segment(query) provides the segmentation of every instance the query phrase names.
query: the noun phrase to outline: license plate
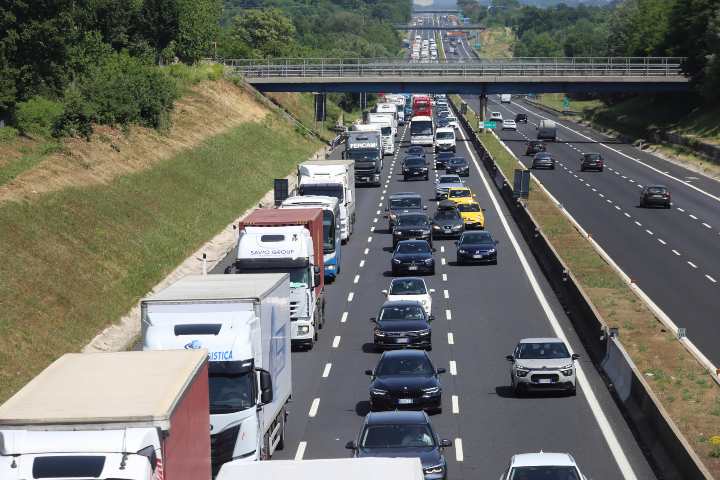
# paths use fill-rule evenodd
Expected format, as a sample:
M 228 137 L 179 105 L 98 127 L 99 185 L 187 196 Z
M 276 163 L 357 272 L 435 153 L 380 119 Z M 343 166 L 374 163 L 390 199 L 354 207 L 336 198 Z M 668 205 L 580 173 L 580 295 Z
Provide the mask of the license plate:
M 411 271 L 415 271 L 419 269 L 418 268 L 417 266 L 409 266 L 409 270 Z
M 361 180 L 364 181 L 370 181 L 370 178 L 368 177 L 361 177 Z
M 409 342 L 409 338 L 397 338 L 396 341 L 396 343 L 403 344 L 408 344 Z
M 653 195 L 653 198 L 663 198 L 663 196 L 661 195 Z
M 552 383 L 552 380 L 550 379 L 540 379 L 539 378 L 538 383 L 544 384 L 548 384 Z
M 483 254 L 476 254 L 472 256 L 474 257 L 472 258 L 479 259 L 483 258 Z
M 411 173 L 414 175 L 421 175 L 422 173 L 423 172 L 416 171 Z
M 399 399 L 398 402 L 398 404 L 402 405 L 406 405 L 411 404 L 413 403 L 413 399 Z

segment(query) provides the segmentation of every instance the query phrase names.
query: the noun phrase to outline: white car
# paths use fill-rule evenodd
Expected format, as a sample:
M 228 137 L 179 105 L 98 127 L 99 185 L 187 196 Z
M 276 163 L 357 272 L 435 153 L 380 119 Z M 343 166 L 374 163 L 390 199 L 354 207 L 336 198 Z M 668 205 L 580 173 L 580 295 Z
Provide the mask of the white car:
M 449 151 L 456 152 L 456 138 L 454 129 L 449 127 L 442 127 L 437 129 L 435 133 L 434 146 L 435 153 L 442 151 Z
M 502 130 L 513 130 L 517 131 L 517 125 L 514 119 L 504 119 L 502 123 Z
M 490 121 L 501 122 L 503 121 L 503 117 L 501 113 L 499 112 L 491 112 L 490 117 Z
M 538 453 L 526 453 L 513 455 L 508 465 L 499 480 L 536 479 L 534 478 L 551 479 L 576 480 L 587 480 L 587 477 L 582 474 L 573 457 L 567 453 L 547 453 L 542 451 Z
M 563 391 L 570 395 L 576 395 L 576 360 L 580 358 L 578 354 L 571 354 L 563 341 L 558 338 L 526 338 L 521 340 L 515 348 L 512 355 L 505 356 L 507 360 L 511 362 L 510 377 L 513 394 L 518 395 L 530 391 Z
M 452 112 L 445 117 L 448 122 L 448 127 L 452 127 L 455 130 L 459 130 L 459 124 L 457 119 Z
M 423 307 L 428 316 L 431 316 L 432 308 L 432 299 L 431 294 L 435 292 L 435 289 L 428 289 L 424 279 L 417 277 L 394 278 L 390 283 L 389 289 L 381 291 L 386 297 L 386 301 L 396 301 L 400 300 L 407 301 L 418 301 Z

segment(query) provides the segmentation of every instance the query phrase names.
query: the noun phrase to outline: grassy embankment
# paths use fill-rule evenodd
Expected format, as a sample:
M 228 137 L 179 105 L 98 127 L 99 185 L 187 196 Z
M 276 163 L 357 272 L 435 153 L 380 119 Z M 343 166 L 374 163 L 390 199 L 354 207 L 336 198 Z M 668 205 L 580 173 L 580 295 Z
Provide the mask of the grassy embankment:
M 0 316 L 0 403 L 61 354 L 80 350 L 97 332 L 126 313 L 135 302 L 191 253 L 259 199 L 272 186 L 271 179 L 287 175 L 296 163 L 305 159 L 320 147 L 319 141 L 304 136 L 277 111 L 270 111 L 245 91 L 225 81 L 201 84 L 214 95 L 193 92 L 189 96 L 202 95 L 199 102 L 181 100 L 176 108 L 174 126 L 165 134 L 133 127 L 129 133 L 99 131 L 90 142 L 67 140 L 61 147 L 68 152 L 43 160 L 8 185 L 27 192 L 0 190 L 0 306 L 3 312 Z M 116 168 L 87 160 L 106 156 L 108 140 L 121 149 L 116 162 L 125 161 L 130 172 L 103 176 L 99 170 Z M 79 183 L 44 189 L 43 182 L 62 173 Z M 130 161 L 136 149 L 145 157 L 159 156 L 163 159 L 139 165 Z M 240 116 L 236 122 L 216 133 L 211 127 L 234 115 Z M 51 171 L 54 163 L 64 166 L 50 177 L 41 175 L 43 169 Z M 97 172 L 97 178 L 83 176 L 87 168 Z M 74 171 L 73 161 L 82 163 Z M 236 99 L 241 104 L 227 105 Z
M 707 467 L 716 475 L 720 474 L 720 436 L 720 401 L 720 389 L 707 372 L 663 326 L 643 303 L 579 233 L 553 202 L 533 181 L 527 207 L 542 230 L 580 284 L 607 324 L 620 327 L 622 344 L 663 405 Z M 503 147 L 498 138 L 486 132 L 479 137 L 507 178 L 512 179 L 516 168 L 526 168 Z M 475 114 L 469 108 L 467 118 L 473 120 Z
M 493 59 L 512 58 L 513 54 L 513 48 L 516 38 L 511 28 L 507 27 L 488 27 L 487 29 L 479 32 L 480 38 L 480 48 L 476 49 L 481 57 Z M 469 43 L 475 49 L 475 40 L 470 38 Z

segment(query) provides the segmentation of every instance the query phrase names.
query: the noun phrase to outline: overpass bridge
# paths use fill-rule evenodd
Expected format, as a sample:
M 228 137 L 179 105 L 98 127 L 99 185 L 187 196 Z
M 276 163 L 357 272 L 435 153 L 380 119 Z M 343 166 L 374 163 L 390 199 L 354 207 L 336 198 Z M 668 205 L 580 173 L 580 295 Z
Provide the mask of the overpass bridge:
M 397 30 L 404 30 L 413 31 L 411 30 L 424 31 L 434 30 L 441 31 L 453 31 L 476 30 L 485 30 L 485 26 L 478 24 L 467 24 L 454 26 L 442 25 L 444 26 L 432 25 L 418 25 L 398 24 L 394 24 L 393 27 Z
M 644 57 L 640 58 L 616 57 L 571 58 L 517 58 L 508 60 L 488 59 L 464 59 L 434 63 L 422 63 L 396 59 L 298 59 L 226 60 L 225 65 L 260 91 L 275 92 L 397 92 L 472 94 L 525 93 L 620 92 L 657 92 L 684 91 L 689 88 L 689 81 L 680 71 L 681 57 Z

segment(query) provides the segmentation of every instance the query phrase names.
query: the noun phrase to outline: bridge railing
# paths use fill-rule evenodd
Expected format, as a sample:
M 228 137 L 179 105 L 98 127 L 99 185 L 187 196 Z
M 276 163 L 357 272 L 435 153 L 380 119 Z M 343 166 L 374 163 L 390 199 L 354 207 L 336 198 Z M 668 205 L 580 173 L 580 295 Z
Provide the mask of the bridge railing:
M 602 76 L 661 77 L 682 75 L 681 68 L 683 57 L 598 57 L 545 58 L 528 58 L 498 59 L 455 59 L 437 63 L 425 63 L 397 58 L 307 58 L 232 59 L 225 60 L 225 64 L 243 76 L 256 78 L 285 77 L 357 77 L 380 76 L 441 76 L 456 77 L 479 76 L 574 76 Z

